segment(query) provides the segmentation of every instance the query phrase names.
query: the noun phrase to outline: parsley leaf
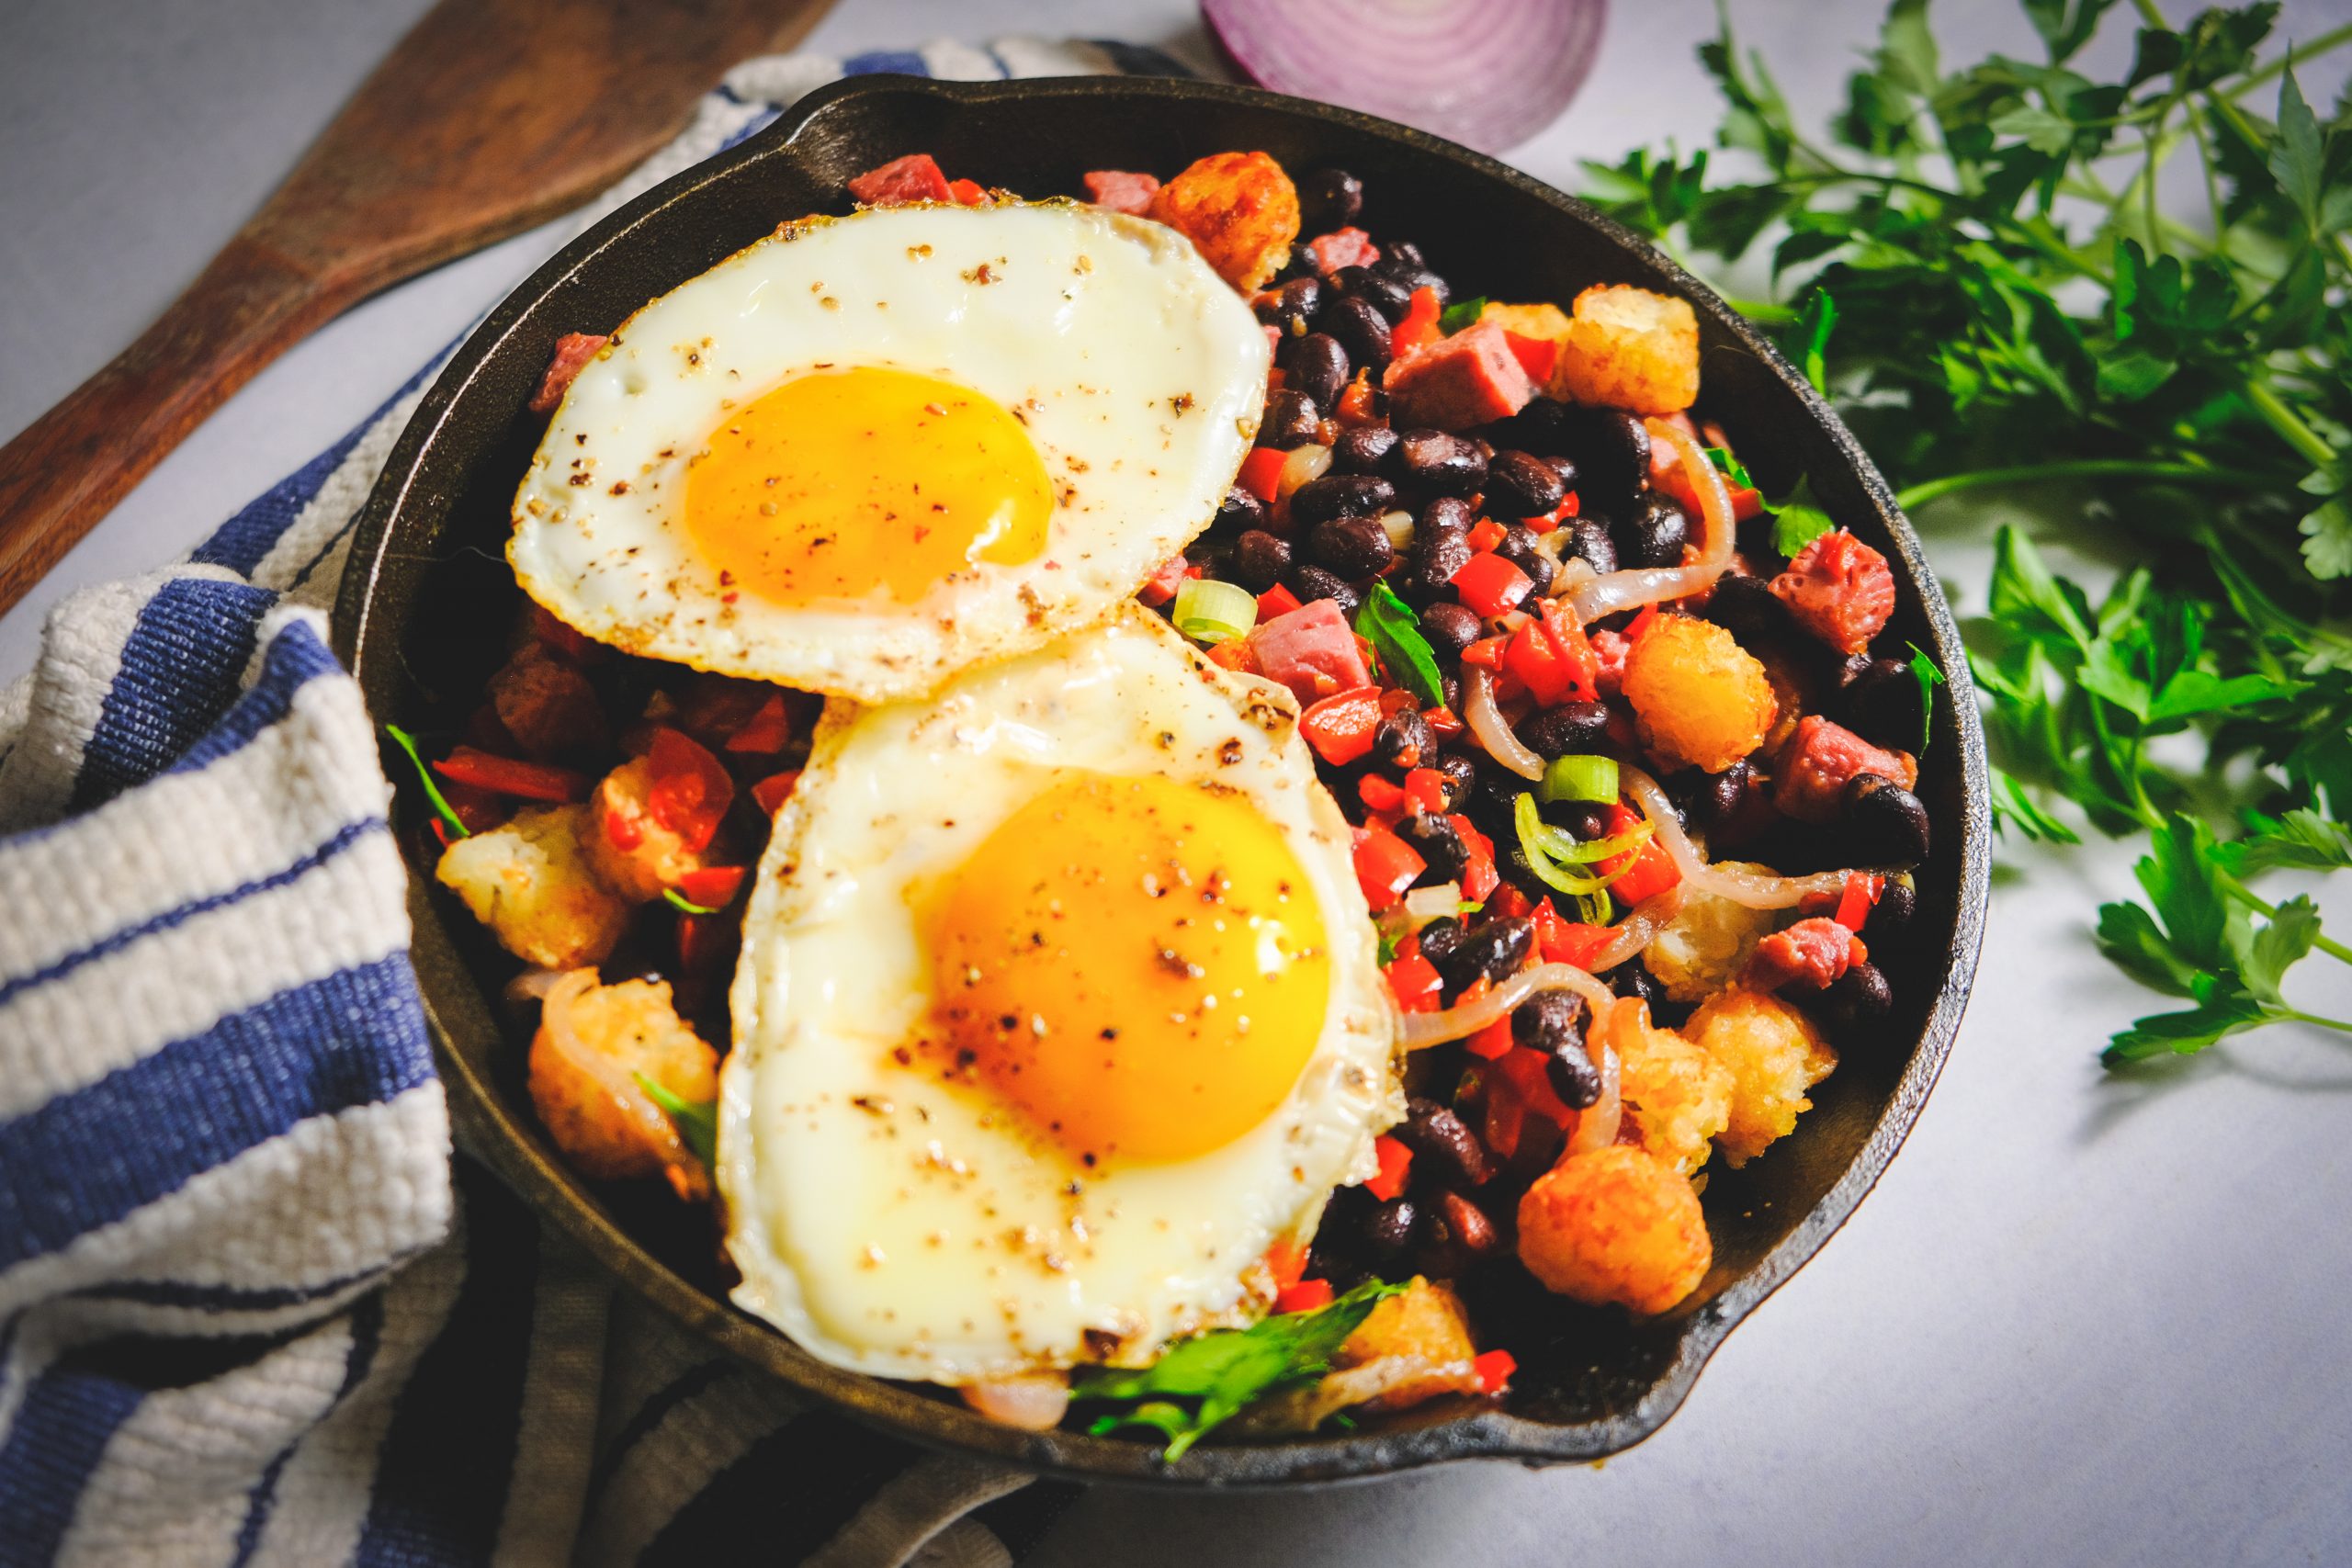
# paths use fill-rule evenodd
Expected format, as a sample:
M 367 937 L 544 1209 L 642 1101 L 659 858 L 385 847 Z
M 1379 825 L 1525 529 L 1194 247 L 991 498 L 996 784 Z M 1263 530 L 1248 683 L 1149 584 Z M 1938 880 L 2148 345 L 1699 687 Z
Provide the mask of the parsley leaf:
M 1439 326 L 1442 333 L 1450 337 L 1477 323 L 1488 301 L 1485 296 L 1479 296 L 1455 302 L 1446 307 L 1439 315 Z
M 1773 503 L 1773 547 L 1784 557 L 1793 558 L 1815 540 L 1835 530 L 1835 524 L 1812 492 L 1809 479 L 1802 479 L 1786 498 Z
M 1704 454 L 1714 468 L 1728 478 L 1732 484 L 1739 488 L 1751 490 L 1755 488 L 1747 471 L 1727 449 L 1718 446 L 1702 447 Z
M 1947 683 L 1941 670 L 1928 655 L 1915 643 L 1906 643 L 1912 653 L 1909 666 L 1918 684 L 1922 711 L 1922 734 L 1918 751 L 1923 756 L 1932 738 L 1935 687 Z
M 1427 706 L 1443 704 L 1442 683 L 1432 649 L 1422 631 L 1416 613 L 1385 582 L 1375 582 L 1358 611 L 1354 629 L 1371 642 L 1382 668 L 1390 679 L 1407 687 Z
M 683 1143 L 706 1167 L 715 1170 L 718 1135 L 717 1101 L 688 1101 L 642 1074 L 634 1074 L 636 1085 L 670 1118 Z
M 1382 1298 L 1400 1292 L 1402 1287 L 1368 1280 L 1320 1309 L 1268 1316 L 1247 1329 L 1213 1331 L 1175 1344 L 1150 1367 L 1134 1371 L 1097 1367 L 1080 1369 L 1073 1381 L 1073 1401 L 1127 1404 L 1096 1418 L 1088 1429 L 1098 1436 L 1132 1425 L 1151 1427 L 1168 1438 L 1161 1459 L 1173 1463 L 1200 1438 L 1258 1399 L 1312 1383 L 1329 1371 L 1331 1357 Z

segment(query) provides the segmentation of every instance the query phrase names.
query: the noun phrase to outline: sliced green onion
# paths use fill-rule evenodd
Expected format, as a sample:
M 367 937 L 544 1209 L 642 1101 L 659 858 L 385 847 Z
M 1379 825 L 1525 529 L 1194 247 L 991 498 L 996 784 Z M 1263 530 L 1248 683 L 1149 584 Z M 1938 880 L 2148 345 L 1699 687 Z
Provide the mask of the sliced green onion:
M 470 837 L 470 832 L 460 820 L 434 779 L 411 735 L 397 726 L 386 723 L 382 728 L 406 754 L 413 765 L 424 793 L 435 815 L 453 837 L 460 839 Z
M 1565 755 L 1551 761 L 1538 787 L 1539 798 L 1545 804 L 1567 802 L 1615 803 L 1619 797 L 1618 765 L 1614 758 L 1602 755 Z
M 1539 831 L 1539 841 L 1554 860 L 1568 864 L 1588 864 L 1604 861 L 1639 848 L 1650 839 L 1653 829 L 1645 820 L 1618 835 L 1587 841 L 1578 840 L 1572 834 L 1546 824 Z
M 640 1073 L 632 1075 L 639 1088 L 670 1118 L 683 1143 L 707 1168 L 715 1168 L 718 1129 L 715 1101 L 688 1101 Z
M 1555 890 L 1568 896 L 1580 897 L 1600 894 L 1632 867 L 1632 860 L 1611 872 L 1579 875 L 1561 863 L 1562 855 L 1555 847 L 1562 838 L 1573 839 L 1542 822 L 1532 793 L 1521 792 L 1514 805 L 1514 825 L 1522 853 L 1538 876 Z M 1623 852 L 1623 845 L 1611 848 L 1618 840 L 1602 840 L 1591 845 L 1573 844 L 1578 852 L 1597 852 L 1600 857 Z M 1631 832 L 1618 837 L 1629 843 L 1640 841 Z
M 702 906 L 692 901 L 673 887 L 664 887 L 662 896 L 666 901 L 684 913 L 699 916 L 713 915 L 720 912 L 718 908 Z
M 1246 635 L 1256 625 L 1257 599 L 1240 585 L 1204 578 L 1186 580 L 1177 592 L 1174 604 L 1174 623 L 1182 634 L 1207 646 Z

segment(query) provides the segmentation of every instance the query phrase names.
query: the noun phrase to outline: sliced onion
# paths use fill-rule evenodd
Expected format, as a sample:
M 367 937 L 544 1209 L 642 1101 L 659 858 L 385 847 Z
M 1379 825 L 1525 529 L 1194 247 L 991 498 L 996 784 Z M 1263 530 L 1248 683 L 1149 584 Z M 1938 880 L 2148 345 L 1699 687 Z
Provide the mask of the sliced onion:
M 1549 963 L 1521 971 L 1484 996 L 1441 1011 L 1404 1014 L 1400 1031 L 1405 1049 L 1412 1051 L 1466 1037 L 1496 1022 L 1537 991 L 1572 990 L 1583 997 L 1597 1017 L 1617 999 L 1605 985 L 1586 970 L 1564 964 Z
M 1663 846 L 1675 863 L 1684 884 L 1696 890 L 1715 895 L 1751 909 L 1792 908 L 1809 897 L 1841 892 L 1851 871 L 1838 870 L 1795 877 L 1761 874 L 1713 864 L 1686 833 L 1660 785 L 1642 769 L 1621 763 L 1620 781 L 1656 828 L 1656 842 Z
M 564 971 L 534 967 L 524 970 L 510 980 L 503 988 L 503 996 L 510 1002 L 543 1001 L 554 986 L 564 977 Z
M 1059 1425 L 1071 1400 L 1067 1375 L 1054 1372 L 1022 1375 L 966 1385 L 960 1393 L 969 1407 L 993 1422 L 1024 1430 L 1046 1431 Z
M 1606 0 L 1203 0 L 1202 15 L 1234 63 L 1252 81 L 1273 91 L 1337 104 L 1398 120 L 1491 153 L 1517 145 L 1557 118 L 1577 93 L 1598 51 Z
M 1545 765 L 1542 758 L 1520 741 L 1496 705 L 1489 672 L 1482 667 L 1466 663 L 1463 664 L 1464 718 L 1488 755 L 1510 770 L 1530 780 L 1541 780 Z
M 1398 555 L 1403 553 L 1410 547 L 1416 526 L 1413 513 L 1398 508 L 1381 514 L 1378 520 L 1388 538 L 1392 547 Z
M 1332 447 L 1309 443 L 1295 448 L 1289 453 L 1277 475 L 1276 488 L 1278 499 L 1285 500 L 1303 485 L 1324 475 L 1332 464 Z
M 1439 918 L 1457 915 L 1462 900 L 1461 887 L 1457 882 L 1448 882 L 1433 886 L 1415 888 L 1404 897 L 1402 907 L 1415 928 Z
M 1683 905 L 1685 883 L 1679 884 L 1636 905 L 1615 929 L 1617 933 L 1609 945 L 1591 960 L 1588 967 L 1597 974 L 1620 965 L 1643 953 L 1662 929 L 1675 918 Z
M 1611 1145 L 1617 1141 L 1622 1128 L 1623 1114 L 1621 1055 L 1612 1040 L 1602 1043 L 1596 1060 L 1601 1077 L 1601 1090 L 1594 1103 L 1577 1113 L 1577 1119 L 1564 1150 L 1564 1157 Z M 1642 1004 L 1637 1001 L 1620 1000 L 1614 1004 L 1611 1022 Z M 1596 1025 L 1588 1038 L 1599 1038 L 1603 1032 Z
M 1575 585 L 1558 601 L 1585 626 L 1610 614 L 1690 596 L 1711 587 L 1731 564 L 1736 544 L 1736 521 L 1724 479 L 1695 440 L 1677 426 L 1653 418 L 1645 423 L 1653 441 L 1663 440 L 1673 447 L 1700 500 L 1702 536 L 1699 558 L 1683 567 L 1636 569 L 1599 575 Z

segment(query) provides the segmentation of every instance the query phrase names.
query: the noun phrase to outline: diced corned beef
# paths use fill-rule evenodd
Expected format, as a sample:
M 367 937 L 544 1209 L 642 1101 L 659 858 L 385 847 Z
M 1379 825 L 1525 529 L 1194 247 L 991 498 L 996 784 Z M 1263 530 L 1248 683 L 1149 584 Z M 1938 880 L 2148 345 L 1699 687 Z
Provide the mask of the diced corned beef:
M 1371 675 L 1354 633 L 1333 599 L 1319 599 L 1257 626 L 1249 637 L 1261 672 L 1291 689 L 1304 705 L 1340 692 L 1371 684 Z
M 1895 595 L 1892 571 L 1883 555 L 1842 529 L 1821 536 L 1806 546 L 1769 586 L 1804 627 L 1829 645 L 1849 655 L 1861 653 L 1892 615 Z
M 1181 552 L 1162 563 L 1147 579 L 1136 596 L 1144 604 L 1155 608 L 1167 604 L 1174 597 L 1185 578 L 1188 562 Z
M 571 333 L 560 338 L 539 386 L 526 405 L 530 412 L 542 414 L 553 412 L 582 368 L 599 353 L 608 341 L 607 335 Z
M 1602 697 L 1614 698 L 1622 694 L 1624 668 L 1632 645 L 1626 637 L 1608 628 L 1597 628 L 1589 635 L 1589 642 L 1599 661 L 1595 682 Z
M 1488 320 L 1426 345 L 1389 367 L 1383 380 L 1389 397 L 1392 423 L 1400 428 L 1427 427 L 1457 432 L 1514 414 L 1530 400 L 1533 389 L 1498 322 Z
M 1845 974 L 1853 963 L 1867 962 L 1868 950 L 1859 937 L 1831 918 L 1807 918 L 1758 942 L 1743 978 L 1750 987 L 1768 990 L 1792 984 L 1817 990 L 1825 988 Z
M 1093 204 L 1114 211 L 1140 216 L 1147 212 L 1162 184 L 1156 176 L 1148 173 L 1114 170 L 1087 171 L 1082 179 Z
M 1311 239 L 1307 243 L 1318 272 L 1328 275 L 1348 265 L 1370 266 L 1378 261 L 1380 253 L 1364 231 L 1351 226 Z
M 944 173 L 930 153 L 916 153 L 899 157 L 847 182 L 849 192 L 857 201 L 867 206 L 885 207 L 926 200 L 946 202 L 954 196 Z
M 1837 819 L 1843 790 L 1856 774 L 1867 773 L 1891 780 L 1909 790 L 1917 781 L 1917 763 L 1909 754 L 1878 749 L 1849 730 L 1815 714 L 1802 718 L 1783 748 L 1777 768 L 1775 804 L 1788 816 L 1825 825 Z

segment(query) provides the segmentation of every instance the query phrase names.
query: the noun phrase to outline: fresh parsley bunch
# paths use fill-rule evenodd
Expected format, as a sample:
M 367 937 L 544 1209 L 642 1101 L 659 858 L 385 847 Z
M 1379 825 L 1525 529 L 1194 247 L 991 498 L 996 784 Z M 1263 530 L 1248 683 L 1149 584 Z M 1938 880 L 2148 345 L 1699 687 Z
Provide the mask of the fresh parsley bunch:
M 1684 250 L 1735 262 L 1770 235 L 1771 299 L 1742 303 L 1835 401 L 1912 509 L 2006 489 L 2139 565 L 2095 604 L 2012 527 L 1999 529 L 1987 617 L 1967 628 L 1996 759 L 1995 809 L 2004 829 L 2065 844 L 2078 840 L 2053 801 L 2070 799 L 2099 832 L 2149 838 L 2137 874 L 2150 903 L 2100 908 L 2101 946 L 2135 978 L 2193 1005 L 2141 1020 L 2107 1048 L 2110 1066 L 2284 1020 L 2352 1030 L 2287 1005 L 2278 988 L 2286 969 L 2313 951 L 2352 964 L 2352 951 L 2324 935 L 2309 898 L 2267 903 L 2247 880 L 2274 866 L 2331 872 L 2352 864 L 2352 107 L 2340 101 L 2324 119 L 2303 97 L 2292 63 L 2352 43 L 2352 26 L 2276 48 L 2277 5 L 2204 10 L 2178 24 L 2138 0 L 2133 60 L 2120 80 L 2095 81 L 2074 64 L 2117 0 L 2019 0 L 2045 56 L 1945 66 L 1921 0 L 1895 0 L 1825 145 L 1801 130 L 1761 58 L 1736 47 L 1728 22 L 1699 52 L 1727 104 L 1715 139 L 1761 176 L 1711 180 L 1708 151 L 1638 150 L 1614 166 L 1588 164 L 1593 198 L 1614 215 Z M 2185 219 L 2159 209 L 2160 174 L 2177 160 L 2194 164 L 2202 202 Z

